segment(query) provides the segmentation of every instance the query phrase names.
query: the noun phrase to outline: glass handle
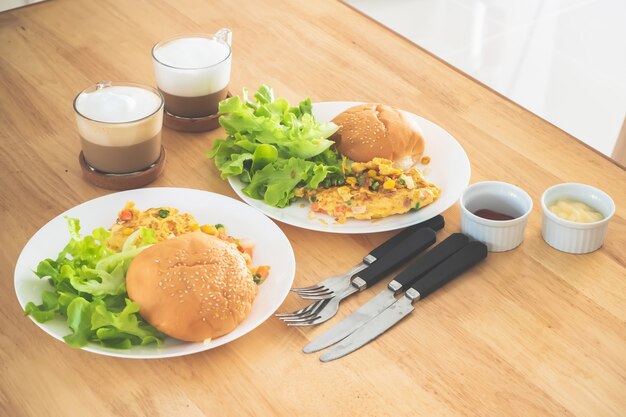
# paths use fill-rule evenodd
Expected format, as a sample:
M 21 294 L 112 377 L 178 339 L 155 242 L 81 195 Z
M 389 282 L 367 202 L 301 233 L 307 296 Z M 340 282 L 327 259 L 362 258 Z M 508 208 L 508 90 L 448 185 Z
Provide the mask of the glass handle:
M 232 45 L 232 32 L 230 29 L 226 28 L 222 28 L 222 29 L 215 33 L 214 37 L 225 42 L 226 43 L 230 46 Z
M 110 87 L 112 86 L 112 82 L 110 81 L 101 81 L 96 84 L 96 90 L 100 90 L 104 88 Z

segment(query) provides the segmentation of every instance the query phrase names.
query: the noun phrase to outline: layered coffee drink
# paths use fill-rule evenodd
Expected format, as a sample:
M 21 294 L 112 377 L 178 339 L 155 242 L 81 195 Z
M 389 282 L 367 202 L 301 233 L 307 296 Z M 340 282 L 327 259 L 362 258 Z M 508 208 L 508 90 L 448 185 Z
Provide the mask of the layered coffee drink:
M 161 133 L 163 118 L 163 100 L 158 91 L 150 87 L 129 83 L 107 83 L 100 83 L 81 92 L 74 101 L 74 106 L 83 155 L 87 164 L 96 170 L 106 173 L 121 174 L 133 173 L 148 168 L 159 158 L 161 151 Z
M 157 85 L 165 100 L 165 110 L 172 115 L 185 118 L 199 118 L 217 114 L 219 102 L 226 98 L 228 85 L 230 79 L 231 61 L 230 31 L 224 28 L 214 35 L 189 35 L 167 40 L 156 45 L 152 50 L 154 68 Z

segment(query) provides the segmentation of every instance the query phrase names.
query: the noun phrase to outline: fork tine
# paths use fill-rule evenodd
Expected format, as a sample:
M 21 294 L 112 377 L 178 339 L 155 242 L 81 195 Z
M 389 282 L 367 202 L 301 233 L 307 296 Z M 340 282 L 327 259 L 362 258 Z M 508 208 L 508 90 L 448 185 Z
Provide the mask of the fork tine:
M 333 292 L 324 292 L 326 293 L 312 294 L 299 294 L 300 297 L 304 299 L 315 300 L 323 300 L 331 298 L 337 295 Z
M 311 313 L 300 317 L 282 318 L 280 318 L 280 320 L 286 323 L 294 323 L 309 322 L 319 318 L 319 314 L 315 311 Z
M 284 317 L 286 316 L 279 317 L 279 319 L 285 322 L 294 320 L 296 321 L 305 320 L 309 320 L 315 318 L 318 314 L 324 307 L 324 306 L 320 304 L 319 306 L 316 306 L 308 311 L 302 312 L 301 314 L 297 315 L 290 316 Z M 325 300 L 320 300 L 323 301 Z
M 294 320 L 298 321 L 301 320 L 311 320 L 317 317 L 320 312 L 324 310 L 329 300 L 321 300 L 312 304 L 303 312 L 296 315 L 287 316 L 279 317 L 280 321 L 287 322 Z
M 318 323 L 314 320 L 317 320 L 317 318 L 311 321 L 301 322 L 286 322 L 287 326 L 301 327 L 306 326 L 310 326 L 315 325 Z
M 318 285 L 314 286 L 305 288 L 292 288 L 291 290 L 298 293 L 305 292 L 314 292 L 322 290 L 329 290 L 333 288 L 332 286 L 322 285 Z
M 318 287 L 307 289 L 292 288 L 291 291 L 297 293 L 297 294 L 306 293 L 314 293 L 320 291 L 328 290 L 328 288 L 324 286 L 316 286 Z
M 278 317 L 285 317 L 298 316 L 303 313 L 307 310 L 311 308 L 311 306 L 315 304 L 316 303 L 312 303 L 298 310 L 292 311 L 294 312 L 284 313 L 276 313 L 275 316 Z
M 315 309 L 322 304 L 328 300 L 319 300 L 317 301 L 312 303 L 298 310 L 288 313 L 278 313 L 274 315 L 280 318 L 286 317 L 284 318 L 293 317 L 299 317 L 302 315 L 306 314 L 312 310 Z
M 327 300 L 313 311 L 302 314 L 298 317 L 292 317 L 280 319 L 288 325 L 299 326 L 310 326 L 323 323 L 336 315 L 340 303 L 346 295 L 342 294 Z
M 320 294 L 330 293 L 335 292 L 331 289 L 327 288 L 321 288 L 317 290 L 305 291 L 297 291 L 295 292 L 299 295 L 307 295 L 312 296 Z
M 314 290 L 323 287 L 315 283 L 315 285 L 313 285 L 305 287 L 297 287 L 291 288 L 291 291 L 297 292 L 300 291 Z

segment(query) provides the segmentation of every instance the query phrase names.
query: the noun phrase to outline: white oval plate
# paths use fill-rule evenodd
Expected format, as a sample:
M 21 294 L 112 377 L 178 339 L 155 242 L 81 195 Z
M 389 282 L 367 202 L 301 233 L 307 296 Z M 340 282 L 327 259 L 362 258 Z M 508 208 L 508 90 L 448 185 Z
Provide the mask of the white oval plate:
M 144 210 L 152 207 L 169 206 L 194 215 L 200 224 L 224 224 L 229 234 L 235 237 L 248 239 L 256 244 L 253 261 L 255 265 L 271 265 L 270 275 L 260 287 L 251 312 L 244 322 L 231 332 L 207 343 L 193 343 L 167 338 L 161 348 L 155 345 L 135 346 L 127 350 L 107 348 L 93 343 L 82 349 L 104 355 L 128 358 L 162 358 L 180 356 L 203 351 L 228 343 L 250 332 L 270 317 L 282 303 L 291 288 L 295 273 L 295 257 L 288 239 L 276 224 L 253 208 L 234 199 L 206 191 L 180 188 L 146 188 L 115 193 L 100 197 L 78 205 L 57 216 L 36 232 L 23 249 L 16 264 L 14 283 L 18 300 L 23 308 L 30 301 L 40 304 L 42 291 L 52 289 L 46 279 L 40 279 L 32 272 L 40 261 L 49 257 L 54 260 L 70 239 L 65 216 L 79 218 L 83 237 L 97 227 L 109 227 L 116 221 L 118 211 L 129 201 L 134 201 L 139 209 Z M 58 318 L 42 324 L 33 320 L 36 324 L 53 337 L 63 342 L 63 337 L 71 332 L 63 318 Z
M 270 206 L 259 200 L 254 199 L 241 192 L 245 185 L 236 177 L 229 178 L 230 185 L 241 199 L 270 217 L 282 222 L 306 229 L 326 232 L 351 234 L 381 232 L 403 228 L 429 219 L 441 213 L 458 201 L 464 189 L 468 186 L 470 178 L 470 165 L 468 157 L 459 143 L 444 129 L 432 122 L 412 113 L 404 112 L 409 116 L 415 118 L 422 128 L 425 140 L 425 155 L 432 157 L 430 162 L 427 166 L 416 165 L 423 172 L 427 180 L 437 185 L 441 190 L 440 197 L 432 204 L 418 211 L 371 221 L 350 219 L 344 224 L 336 224 L 333 217 L 317 213 L 313 219 L 309 218 L 310 204 L 305 200 L 298 200 L 291 205 L 283 209 Z M 313 104 L 313 113 L 319 121 L 329 121 L 344 110 L 363 103 L 359 102 L 322 102 Z

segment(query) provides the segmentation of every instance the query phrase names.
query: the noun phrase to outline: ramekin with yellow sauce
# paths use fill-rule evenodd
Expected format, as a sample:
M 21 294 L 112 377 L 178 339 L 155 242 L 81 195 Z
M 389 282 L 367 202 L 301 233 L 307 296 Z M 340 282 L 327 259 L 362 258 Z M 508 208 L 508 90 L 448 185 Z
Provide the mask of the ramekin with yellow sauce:
M 615 212 L 615 204 L 608 194 L 592 186 L 576 183 L 562 183 L 549 188 L 542 195 L 541 203 L 543 212 L 542 227 L 542 236 L 549 245 L 561 251 L 576 254 L 580 254 L 592 252 L 600 248 L 604 243 L 609 222 Z

